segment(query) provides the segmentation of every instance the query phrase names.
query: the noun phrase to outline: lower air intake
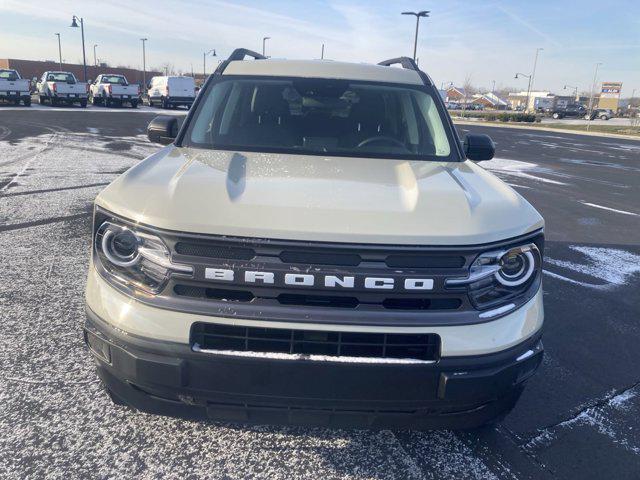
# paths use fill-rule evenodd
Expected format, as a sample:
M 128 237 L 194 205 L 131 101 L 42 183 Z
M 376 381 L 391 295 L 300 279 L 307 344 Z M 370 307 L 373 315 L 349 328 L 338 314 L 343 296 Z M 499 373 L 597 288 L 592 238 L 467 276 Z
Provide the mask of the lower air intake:
M 350 357 L 392 359 L 406 359 L 426 361 L 435 361 L 439 359 L 440 337 L 435 334 L 397 334 L 321 331 L 247 327 L 202 323 L 194 323 L 191 333 L 191 345 L 203 350 L 216 351 L 228 351 L 310 355 L 319 355 L 331 357 Z

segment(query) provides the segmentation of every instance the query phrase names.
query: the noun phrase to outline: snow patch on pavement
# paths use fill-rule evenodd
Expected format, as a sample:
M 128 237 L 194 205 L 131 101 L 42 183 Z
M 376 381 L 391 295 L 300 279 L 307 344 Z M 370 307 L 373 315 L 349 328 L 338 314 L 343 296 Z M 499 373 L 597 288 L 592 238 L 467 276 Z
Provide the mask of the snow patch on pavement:
M 548 447 L 559 435 L 560 431 L 573 428 L 580 425 L 584 425 L 592 427 L 601 434 L 607 436 L 610 440 L 636 455 L 640 455 L 640 446 L 634 445 L 616 423 L 610 418 L 614 412 L 631 408 L 633 400 L 640 396 L 640 387 L 636 385 L 618 394 L 611 392 L 602 399 L 596 401 L 592 406 L 580 408 L 577 414 L 569 419 L 541 430 L 537 435 L 529 440 L 524 446 L 525 450 L 533 451 Z
M 541 176 L 539 174 L 553 174 L 553 169 L 545 168 L 533 163 L 522 161 L 499 158 L 495 158 L 490 161 L 484 162 L 481 166 L 493 172 L 515 177 L 524 178 L 538 182 L 564 186 L 569 184 Z
M 587 206 L 600 209 L 614 212 L 631 216 L 640 216 L 640 214 L 627 211 L 604 206 L 587 202 L 583 201 L 579 202 Z
M 593 284 L 568 278 L 553 272 L 545 271 L 554 277 L 592 288 L 607 289 L 627 284 L 630 277 L 640 272 L 640 255 L 623 250 L 610 248 L 571 245 L 570 249 L 581 254 L 585 257 L 586 263 L 579 263 L 551 258 L 544 259 L 547 263 L 589 276 L 604 282 L 604 284 Z

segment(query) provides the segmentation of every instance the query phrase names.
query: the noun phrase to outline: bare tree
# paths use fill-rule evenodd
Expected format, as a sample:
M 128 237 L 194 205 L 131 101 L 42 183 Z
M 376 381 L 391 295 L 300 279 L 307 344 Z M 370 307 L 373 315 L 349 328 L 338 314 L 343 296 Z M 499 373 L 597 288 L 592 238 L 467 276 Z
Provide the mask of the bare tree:
M 472 82 L 472 77 L 469 73 L 465 78 L 463 85 L 463 99 L 464 99 L 462 107 L 462 116 L 464 117 L 468 102 L 468 99 L 472 96 L 475 91 Z

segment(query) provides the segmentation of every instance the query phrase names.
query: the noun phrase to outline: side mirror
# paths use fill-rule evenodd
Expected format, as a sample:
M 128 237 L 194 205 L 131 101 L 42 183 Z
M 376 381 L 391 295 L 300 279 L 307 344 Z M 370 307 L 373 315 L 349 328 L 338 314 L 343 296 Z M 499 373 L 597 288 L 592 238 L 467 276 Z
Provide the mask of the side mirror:
M 491 160 L 495 154 L 495 145 L 489 136 L 484 134 L 467 134 L 464 138 L 463 148 L 467 158 L 474 161 L 478 161 Z
M 156 116 L 149 124 L 147 128 L 147 135 L 149 140 L 154 143 L 159 143 L 165 145 L 172 143 L 176 137 L 178 132 L 178 122 L 176 118 L 172 116 L 164 116 Z

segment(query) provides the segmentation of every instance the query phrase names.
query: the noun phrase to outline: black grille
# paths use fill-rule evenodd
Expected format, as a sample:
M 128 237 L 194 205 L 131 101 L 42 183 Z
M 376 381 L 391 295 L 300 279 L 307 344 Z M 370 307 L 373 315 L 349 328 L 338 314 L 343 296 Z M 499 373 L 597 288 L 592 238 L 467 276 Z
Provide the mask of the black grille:
M 252 260 L 255 256 L 255 251 L 249 248 L 235 247 L 229 247 L 212 244 L 200 243 L 194 243 L 178 242 L 175 246 L 176 253 L 183 255 L 203 257 L 224 259 L 245 260 Z
M 255 293 L 249 290 L 213 288 L 191 285 L 179 284 L 174 286 L 174 293 L 179 296 L 201 299 L 215 300 L 225 302 L 250 302 L 255 299 L 270 300 L 283 305 L 355 309 L 361 305 L 374 306 L 380 306 L 386 309 L 397 310 L 455 310 L 461 307 L 463 301 L 456 297 L 420 298 L 388 298 L 380 297 L 374 301 L 363 303 L 357 296 L 339 295 L 305 294 L 285 293 L 273 296 L 268 295 L 272 291 L 257 288 Z
M 191 333 L 191 345 L 207 350 L 255 352 L 353 357 L 407 359 L 434 361 L 439 360 L 440 338 L 437 334 L 391 334 L 282 329 L 246 327 L 201 323 L 194 323 Z
M 254 295 L 250 291 L 222 289 L 210 288 L 188 285 L 174 285 L 174 291 L 177 295 L 195 298 L 209 299 L 223 301 L 230 301 L 249 302 L 254 299 Z

